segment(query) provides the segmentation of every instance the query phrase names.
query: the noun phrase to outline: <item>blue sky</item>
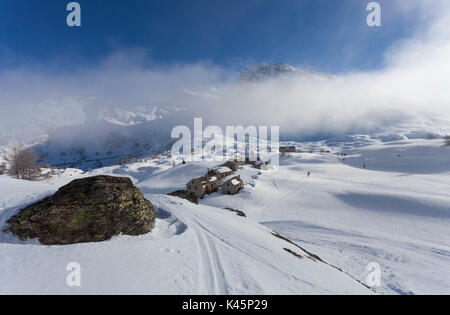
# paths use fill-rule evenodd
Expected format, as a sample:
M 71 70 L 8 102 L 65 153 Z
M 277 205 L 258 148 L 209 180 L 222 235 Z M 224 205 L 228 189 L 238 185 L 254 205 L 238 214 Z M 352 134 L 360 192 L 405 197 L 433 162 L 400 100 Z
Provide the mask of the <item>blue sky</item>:
M 294 134 L 310 135 L 384 130 L 394 124 L 422 116 L 433 122 L 437 114 L 449 117 L 450 29 L 450 2 L 446 0 L 379 0 L 382 8 L 382 27 L 370 28 L 366 23 L 368 0 L 175 0 L 153 1 L 79 0 L 82 8 L 82 28 L 71 28 L 66 25 L 68 0 L 0 0 L 0 129 L 22 131 L 34 126 L 82 124 L 108 107 L 134 111 L 139 107 L 151 108 L 156 106 L 180 112 L 190 122 L 193 114 L 209 119 L 218 125 L 277 125 Z M 265 81 L 250 85 L 239 82 L 239 70 L 244 66 L 262 62 L 283 62 L 313 70 L 337 74 L 320 80 L 298 76 Z
M 391 1 L 379 1 L 382 6 L 382 28 L 369 28 L 366 23 L 368 0 L 166 0 L 162 1 L 134 0 L 79 0 L 82 10 L 82 28 L 71 28 L 66 25 L 66 6 L 69 0 L 0 0 L 0 68 L 9 68 L 24 65 L 58 62 L 58 69 L 63 70 L 78 66 L 90 66 L 117 51 L 137 48 L 146 51 L 148 62 L 162 64 L 207 62 L 232 68 L 260 62 L 283 62 L 320 71 L 339 73 L 355 70 L 363 71 L 381 68 L 383 64 L 383 57 L 385 50 L 398 40 L 412 36 L 415 28 L 410 25 L 414 12 L 407 14 L 395 14 Z

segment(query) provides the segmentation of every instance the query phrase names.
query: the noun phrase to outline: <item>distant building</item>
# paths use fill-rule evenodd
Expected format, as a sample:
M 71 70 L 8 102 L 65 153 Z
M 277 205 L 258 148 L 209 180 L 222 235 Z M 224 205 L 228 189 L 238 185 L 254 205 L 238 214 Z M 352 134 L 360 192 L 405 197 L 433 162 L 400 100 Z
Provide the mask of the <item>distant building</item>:
M 186 190 L 188 193 L 192 193 L 194 195 L 198 198 L 203 198 L 206 194 L 210 194 L 214 192 L 218 191 L 221 183 L 219 178 L 215 176 L 202 176 L 192 179 L 186 186 Z
M 206 179 L 205 177 L 199 177 L 191 180 L 186 186 L 186 190 L 188 193 L 192 193 L 194 195 L 198 198 L 203 198 L 206 193 L 206 187 L 205 183 Z
M 282 153 L 289 153 L 296 152 L 296 147 L 294 146 L 282 146 L 279 148 L 279 152 Z
M 226 167 L 227 167 L 233 171 L 235 172 L 239 170 L 240 166 L 244 164 L 243 161 L 240 161 L 236 159 L 237 160 L 230 160 L 225 163 L 221 166 Z
M 229 167 L 223 166 L 215 169 L 209 170 L 208 171 L 207 175 L 210 176 L 214 176 L 218 178 L 219 180 L 232 174 L 233 174 L 233 172 Z
M 206 193 L 209 194 L 218 191 L 221 184 L 221 182 L 219 178 L 215 176 L 211 176 L 213 177 L 207 177 L 206 189 Z
M 240 176 L 236 176 L 226 181 L 222 186 L 222 190 L 224 194 L 233 195 L 237 194 L 244 186 L 244 184 Z

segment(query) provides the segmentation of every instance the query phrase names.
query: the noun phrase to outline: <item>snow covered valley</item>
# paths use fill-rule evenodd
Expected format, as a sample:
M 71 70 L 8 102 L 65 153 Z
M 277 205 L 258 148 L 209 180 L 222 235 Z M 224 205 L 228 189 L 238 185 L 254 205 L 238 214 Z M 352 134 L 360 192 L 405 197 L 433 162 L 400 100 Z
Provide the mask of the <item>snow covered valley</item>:
M 405 140 L 396 142 L 378 143 L 342 151 L 303 153 L 293 153 L 281 158 L 279 168 L 261 171 L 247 165 L 238 171 L 246 186 L 239 195 L 229 196 L 219 192 L 206 196 L 198 205 L 165 194 L 185 187 L 186 182 L 218 164 L 204 161 L 173 166 L 170 159 L 162 159 L 97 169 L 86 173 L 71 169 L 44 182 L 24 182 L 0 175 L 0 225 L 3 229 L 7 219 L 26 205 L 53 193 L 61 186 L 76 178 L 102 174 L 131 177 L 134 183 L 154 205 L 158 216 L 155 229 L 149 234 L 136 237 L 120 236 L 106 242 L 60 246 L 45 246 L 34 240 L 23 242 L 6 233 L 0 233 L 0 294 L 10 293 L 103 294 L 113 293 L 174 294 L 373 294 L 364 284 L 370 271 L 366 269 L 370 262 L 381 266 L 381 286 L 373 289 L 379 294 L 450 294 L 450 147 L 445 147 L 442 140 Z M 66 284 L 67 266 L 71 261 L 81 264 L 81 287 L 70 287 Z M 241 217 L 223 208 L 242 210 L 247 217 Z M 274 236 L 275 231 L 290 241 Z M 314 257 L 318 255 L 326 264 Z

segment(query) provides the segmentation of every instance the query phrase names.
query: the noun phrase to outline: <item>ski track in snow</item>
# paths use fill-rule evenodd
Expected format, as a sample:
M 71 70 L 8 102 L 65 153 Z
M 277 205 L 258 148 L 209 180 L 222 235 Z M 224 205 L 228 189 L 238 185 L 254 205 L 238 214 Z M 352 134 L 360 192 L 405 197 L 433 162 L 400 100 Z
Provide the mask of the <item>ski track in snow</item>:
M 180 220 L 188 224 L 188 225 L 194 232 L 196 240 L 196 245 L 200 259 L 199 262 L 199 269 L 202 274 L 200 278 L 202 281 L 202 289 L 200 294 L 228 294 L 227 284 L 226 283 L 226 275 L 222 267 L 219 253 L 218 253 L 214 243 L 211 239 L 211 237 L 207 237 L 205 231 L 210 232 L 196 220 L 187 216 L 183 216 L 178 213 Z M 210 291 L 211 287 L 214 291 Z M 176 204 L 174 201 L 172 204 Z

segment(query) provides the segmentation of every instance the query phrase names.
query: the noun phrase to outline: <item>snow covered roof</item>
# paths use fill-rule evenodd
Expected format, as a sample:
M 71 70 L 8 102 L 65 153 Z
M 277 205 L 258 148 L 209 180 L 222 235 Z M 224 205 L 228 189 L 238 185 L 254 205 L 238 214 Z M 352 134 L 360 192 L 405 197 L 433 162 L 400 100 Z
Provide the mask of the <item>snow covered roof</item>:
M 236 175 L 234 174 L 232 174 L 227 176 L 223 178 L 222 177 L 222 182 L 226 182 L 236 177 Z
M 210 178 L 209 181 L 212 182 L 217 180 L 217 177 L 214 176 Z
M 202 184 L 202 185 L 208 182 L 206 178 L 207 177 L 202 176 L 201 177 L 197 177 L 191 180 L 189 183 L 198 184 Z
M 236 179 L 232 179 L 231 181 L 232 185 L 236 186 L 241 184 L 241 182 L 240 181 Z
M 220 173 L 220 174 L 229 172 L 233 172 L 232 171 L 230 168 L 226 167 L 221 167 L 216 170 Z

